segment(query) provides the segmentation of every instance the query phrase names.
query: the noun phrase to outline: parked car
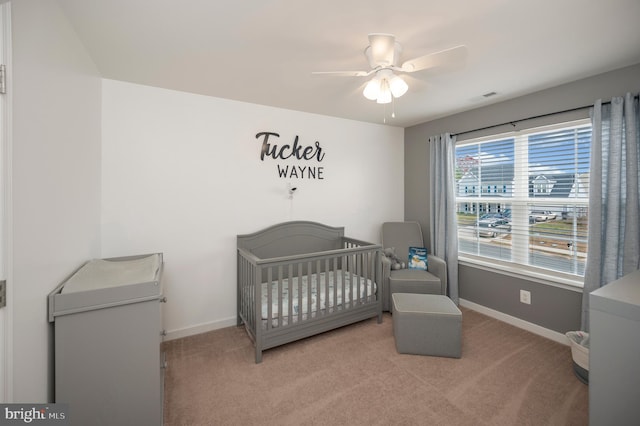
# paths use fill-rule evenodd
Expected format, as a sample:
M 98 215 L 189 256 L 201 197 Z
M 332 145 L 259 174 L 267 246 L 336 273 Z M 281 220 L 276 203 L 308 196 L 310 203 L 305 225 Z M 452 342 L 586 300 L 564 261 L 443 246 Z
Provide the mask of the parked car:
M 481 216 L 480 215 L 480 220 L 497 219 L 501 219 L 510 217 L 502 213 L 487 213 Z
M 546 221 L 550 219 L 550 213 L 552 212 L 539 210 L 535 210 L 530 213 L 529 217 L 529 221 L 530 223 L 535 222 L 541 222 Z M 555 214 L 553 214 L 553 218 L 555 218 Z
M 477 224 L 477 235 L 483 237 L 491 237 L 493 238 L 500 234 L 507 233 L 511 231 L 511 224 L 509 220 L 505 218 L 488 218 L 486 219 L 480 219 Z

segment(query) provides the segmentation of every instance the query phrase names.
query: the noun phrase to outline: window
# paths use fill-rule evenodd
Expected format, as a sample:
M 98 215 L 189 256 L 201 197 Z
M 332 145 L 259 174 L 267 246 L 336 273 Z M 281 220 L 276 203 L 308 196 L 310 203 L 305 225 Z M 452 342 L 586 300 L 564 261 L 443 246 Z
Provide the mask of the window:
M 460 258 L 472 261 L 488 262 L 507 267 L 511 266 L 549 275 L 575 277 L 584 276 L 587 246 L 590 144 L 591 140 L 591 126 L 588 120 L 577 122 L 486 138 L 458 142 L 456 148 L 456 200 L 458 208 L 458 233 Z M 477 187 L 489 189 L 478 193 L 465 189 Z

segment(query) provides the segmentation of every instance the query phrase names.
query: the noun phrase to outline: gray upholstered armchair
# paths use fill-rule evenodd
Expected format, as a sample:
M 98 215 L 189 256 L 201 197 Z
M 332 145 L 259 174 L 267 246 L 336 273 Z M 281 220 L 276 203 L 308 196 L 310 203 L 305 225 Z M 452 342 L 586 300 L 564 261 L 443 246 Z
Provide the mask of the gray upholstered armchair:
M 446 264 L 444 260 L 429 253 L 428 258 L 428 271 L 413 269 L 404 269 L 392 270 L 390 260 L 383 256 L 383 270 L 382 291 L 383 311 L 391 311 L 391 293 L 406 293 L 437 294 L 446 295 L 447 287 L 447 279 Z M 397 256 L 407 263 L 409 247 L 425 247 L 419 222 L 385 222 L 382 226 L 382 245 L 384 249 L 393 247 Z

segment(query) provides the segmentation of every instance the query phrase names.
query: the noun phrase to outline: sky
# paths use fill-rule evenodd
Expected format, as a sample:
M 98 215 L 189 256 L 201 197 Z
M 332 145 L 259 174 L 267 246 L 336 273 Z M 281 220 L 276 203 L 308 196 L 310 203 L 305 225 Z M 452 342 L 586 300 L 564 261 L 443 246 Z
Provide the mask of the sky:
M 529 174 L 537 176 L 543 174 L 553 175 L 563 173 L 585 173 L 589 172 L 591 132 L 591 125 L 574 128 L 534 134 L 529 137 L 529 143 L 528 154 L 530 167 Z M 506 138 L 474 144 L 465 144 L 456 148 L 456 156 L 457 168 L 463 171 L 476 168 L 479 164 L 484 167 L 489 166 L 501 165 L 512 168 L 515 160 L 515 138 Z

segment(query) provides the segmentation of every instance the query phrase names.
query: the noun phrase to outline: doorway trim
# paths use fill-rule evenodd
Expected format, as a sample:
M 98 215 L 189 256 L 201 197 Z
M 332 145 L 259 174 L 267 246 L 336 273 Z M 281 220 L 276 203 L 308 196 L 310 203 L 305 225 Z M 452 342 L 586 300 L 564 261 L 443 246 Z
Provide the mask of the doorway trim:
M 0 309 L 0 402 L 13 402 L 13 298 L 12 244 L 13 240 L 11 207 L 12 203 L 11 181 L 12 171 L 12 129 L 11 110 L 12 100 L 11 27 L 11 2 L 0 3 L 0 64 L 4 65 L 4 93 L 0 93 L 0 256 L 0 280 L 6 280 L 6 306 Z

